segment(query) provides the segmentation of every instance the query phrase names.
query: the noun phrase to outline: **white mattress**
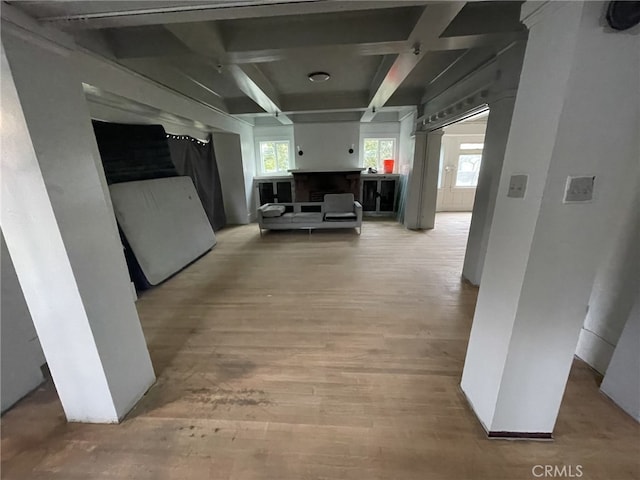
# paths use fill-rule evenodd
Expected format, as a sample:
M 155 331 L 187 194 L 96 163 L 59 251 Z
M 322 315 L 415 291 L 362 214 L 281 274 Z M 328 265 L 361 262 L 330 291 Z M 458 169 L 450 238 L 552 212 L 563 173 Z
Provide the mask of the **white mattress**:
M 216 243 L 215 236 L 190 177 L 170 177 L 165 178 L 115 184 L 110 186 L 111 197 L 117 220 L 148 282 L 152 285 L 156 285 L 186 266 L 212 248 Z

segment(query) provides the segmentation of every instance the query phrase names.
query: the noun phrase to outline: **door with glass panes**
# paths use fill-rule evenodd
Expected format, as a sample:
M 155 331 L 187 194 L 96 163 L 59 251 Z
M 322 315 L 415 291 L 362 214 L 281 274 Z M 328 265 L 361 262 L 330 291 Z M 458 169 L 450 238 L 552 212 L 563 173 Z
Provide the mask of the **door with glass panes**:
M 442 146 L 440 158 L 440 167 L 438 183 L 437 211 L 472 211 L 481 163 L 484 144 L 484 135 L 445 135 L 442 139 Z

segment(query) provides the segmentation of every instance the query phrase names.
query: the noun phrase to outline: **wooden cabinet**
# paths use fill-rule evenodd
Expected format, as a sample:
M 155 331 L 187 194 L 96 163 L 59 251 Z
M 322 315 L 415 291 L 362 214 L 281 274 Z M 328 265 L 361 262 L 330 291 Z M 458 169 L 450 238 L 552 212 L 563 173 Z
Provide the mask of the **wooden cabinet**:
M 363 214 L 371 216 L 392 216 L 397 212 L 399 193 L 399 174 L 361 174 L 359 201 L 363 207 Z M 254 177 L 254 184 L 256 203 L 258 207 L 267 203 L 290 203 L 298 201 L 295 194 L 294 180 L 290 177 Z
M 293 179 L 289 177 L 260 177 L 254 179 L 254 187 L 256 190 L 256 197 L 258 206 L 263 205 L 266 203 L 290 203 L 295 201 L 294 196 Z
M 361 178 L 361 190 L 360 201 L 363 207 L 363 213 L 366 215 L 393 215 L 397 209 L 397 204 L 399 180 L 399 175 L 395 174 L 382 175 L 378 174 L 363 174 Z

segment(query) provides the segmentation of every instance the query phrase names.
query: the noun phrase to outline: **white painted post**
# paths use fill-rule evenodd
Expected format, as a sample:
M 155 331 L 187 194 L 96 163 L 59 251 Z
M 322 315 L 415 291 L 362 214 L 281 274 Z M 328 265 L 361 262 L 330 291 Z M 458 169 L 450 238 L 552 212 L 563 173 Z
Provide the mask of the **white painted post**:
M 437 185 L 440 153 L 443 130 L 439 129 L 431 132 L 416 132 L 414 160 L 408 183 L 407 201 L 405 209 L 405 226 L 409 229 L 432 229 L 435 225 L 435 220 L 437 197 Z
M 129 287 L 128 275 L 80 80 L 75 76 L 74 65 L 65 50 L 56 48 L 7 28 L 3 25 L 1 68 L 2 80 L 2 200 L 0 222 L 13 263 L 68 421 L 113 423 L 119 421 L 133 406 L 155 380 L 153 370 Z
M 474 285 L 479 285 L 482 273 L 498 190 L 513 113 L 524 53 L 525 43 L 518 43 L 498 57 L 498 79 L 490 88 L 488 102 L 490 110 L 486 128 L 482 161 L 475 197 L 462 274 L 469 281 Z
M 485 258 L 493 214 L 498 193 L 498 189 L 515 100 L 515 93 L 497 99 L 489 104 L 490 109 L 485 136 L 481 168 L 475 197 L 462 274 L 466 279 L 474 285 L 479 285 Z
M 606 2 L 527 2 L 523 7 L 523 18 L 530 32 L 510 131 L 461 386 L 486 430 L 495 434 L 550 435 L 554 427 L 598 265 L 606 253 L 609 232 L 616 224 L 616 212 L 633 200 L 632 190 L 640 156 L 637 133 L 640 129 L 637 104 L 628 100 L 640 95 L 638 79 L 640 36 L 609 31 L 601 23 Z M 579 204 L 564 203 L 567 176 L 596 176 L 593 201 Z M 511 175 L 528 175 L 525 198 L 506 197 Z
M 630 415 L 640 423 L 640 289 L 636 290 L 635 303 L 629 315 L 601 386 L 601 390 Z

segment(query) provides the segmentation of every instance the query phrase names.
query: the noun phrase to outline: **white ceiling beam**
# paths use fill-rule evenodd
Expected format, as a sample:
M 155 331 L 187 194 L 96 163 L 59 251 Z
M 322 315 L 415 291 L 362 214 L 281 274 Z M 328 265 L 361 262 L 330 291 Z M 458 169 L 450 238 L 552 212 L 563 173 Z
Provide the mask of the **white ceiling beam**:
M 371 42 L 300 47 L 239 51 L 227 51 L 226 56 L 227 62 L 239 64 L 246 63 L 262 63 L 301 58 L 307 58 L 312 57 L 319 58 L 328 55 L 339 55 L 348 56 L 357 55 L 361 56 L 374 55 L 383 55 L 396 54 L 402 52 L 409 52 L 411 47 L 408 41 Z
M 338 12 L 425 5 L 427 0 L 363 0 L 359 1 L 347 0 L 266 0 L 249 2 L 226 0 L 215 2 L 204 2 L 200 4 L 165 7 L 155 7 L 136 9 L 124 9 L 93 13 L 81 13 L 52 16 L 44 16 L 37 19 L 41 22 L 68 30 L 115 28 L 122 27 L 197 22 L 291 15 L 297 15 Z
M 363 114 L 360 120 L 360 121 L 364 123 L 368 123 L 372 121 L 376 114 L 377 113 L 375 109 L 367 109 Z
M 221 40 L 216 39 L 209 45 L 203 46 L 223 64 L 233 64 L 264 63 L 313 57 L 318 58 L 331 55 L 354 56 L 369 56 L 392 55 L 412 52 L 412 44 L 407 40 L 326 45 L 239 51 L 211 49 L 217 44 L 221 44 Z M 429 50 L 436 51 L 462 50 L 487 46 L 497 46 L 506 45 L 514 41 L 526 38 L 527 32 L 501 32 L 439 38 L 435 40 Z M 184 55 L 184 52 L 178 52 L 175 46 L 166 46 L 161 42 L 141 42 L 145 45 L 139 45 L 126 33 L 121 36 L 121 30 L 110 31 L 111 41 L 115 48 L 116 57 L 124 59 L 157 56 L 168 56 L 176 54 Z M 191 30 L 188 26 L 178 24 L 167 28 L 183 29 L 182 35 L 190 36 Z
M 293 123 L 282 111 L 279 104 L 279 100 L 274 88 L 256 65 L 229 65 L 228 68 L 236 83 L 242 92 L 249 97 L 268 113 L 273 113 L 279 122 L 285 125 L 289 125 Z
M 493 61 L 496 57 L 495 53 L 489 49 L 477 49 L 475 50 L 469 50 L 455 60 L 429 83 L 424 90 L 421 103 L 424 103 L 452 87 L 456 82 L 463 81 L 467 76 L 480 69 L 485 65 Z
M 408 41 L 415 48 L 414 52 L 399 54 L 387 72 L 382 82 L 376 89 L 370 100 L 367 110 L 360 121 L 371 121 L 374 108 L 380 110 L 420 61 L 426 52 L 430 50 L 450 23 L 460 11 L 467 2 L 449 2 L 440 4 L 435 4 L 427 6 L 410 35 Z
M 169 66 L 159 58 L 143 58 L 145 59 L 124 60 L 120 62 L 124 66 L 166 87 L 198 100 L 202 103 L 221 111 L 228 112 L 228 108 L 224 100 L 218 93 L 198 82 L 178 69 Z
M 239 89 L 268 113 L 273 113 L 280 123 L 287 125 L 293 123 L 282 111 L 279 102 L 277 91 L 262 72 L 256 65 L 224 65 L 223 63 L 226 54 L 219 30 L 214 23 L 198 23 L 196 24 L 174 24 L 165 26 L 171 33 L 193 51 L 205 57 L 214 67 L 218 65 L 222 68 L 226 68 L 234 79 Z
M 459 50 L 477 48 L 488 46 L 499 46 L 506 45 L 515 41 L 527 38 L 528 32 L 524 31 L 516 31 L 512 32 L 488 33 L 470 35 L 445 37 L 434 40 L 432 47 L 428 50 L 435 51 Z

